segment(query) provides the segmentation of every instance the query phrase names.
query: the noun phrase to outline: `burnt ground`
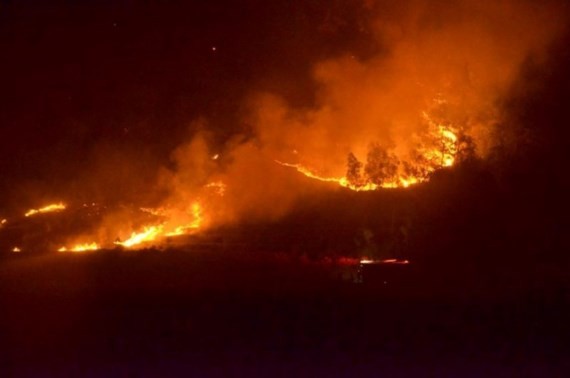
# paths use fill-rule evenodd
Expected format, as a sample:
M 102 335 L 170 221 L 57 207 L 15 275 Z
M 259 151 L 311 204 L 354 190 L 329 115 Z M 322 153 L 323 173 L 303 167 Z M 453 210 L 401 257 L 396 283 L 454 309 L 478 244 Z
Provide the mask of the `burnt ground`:
M 255 253 L 243 248 L 193 250 L 189 248 L 164 251 L 102 251 L 91 254 L 39 254 L 35 256 L 12 255 L 0 260 L 0 356 L 2 377 L 127 377 L 212 376 L 298 376 L 481 377 L 545 377 L 566 376 L 568 369 L 570 307 L 566 287 L 515 284 L 494 290 L 493 286 L 447 274 L 436 268 L 411 264 L 405 284 L 397 287 L 367 283 L 355 284 L 349 279 L 354 267 L 290 257 L 284 254 Z

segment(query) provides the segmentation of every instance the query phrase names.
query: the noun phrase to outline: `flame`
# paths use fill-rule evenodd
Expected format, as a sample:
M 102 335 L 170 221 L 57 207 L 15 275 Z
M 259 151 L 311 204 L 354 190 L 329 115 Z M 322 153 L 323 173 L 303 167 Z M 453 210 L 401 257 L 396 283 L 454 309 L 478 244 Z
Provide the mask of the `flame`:
M 154 240 L 162 233 L 163 229 L 163 225 L 157 225 L 155 226 L 150 226 L 144 227 L 143 231 L 138 233 L 133 231 L 130 238 L 123 242 L 117 241 L 114 244 L 119 245 L 129 248 L 136 245 Z
M 18 247 L 14 247 L 12 250 L 12 252 L 17 253 L 21 252 L 21 249 Z
M 205 218 L 202 202 L 208 199 L 211 195 L 220 196 L 224 195 L 226 188 L 226 184 L 221 181 L 213 181 L 203 186 L 205 198 L 199 198 L 189 204 L 186 208 L 175 205 L 166 205 L 155 208 L 144 207 L 138 208 L 143 212 L 147 213 L 158 218 L 150 224 L 146 224 L 142 229 L 129 230 L 130 236 L 123 241 L 118 240 L 113 243 L 128 248 L 135 248 L 140 245 L 149 242 L 170 237 L 192 233 L 204 226 Z M 57 250 L 60 252 L 77 252 L 98 250 L 101 249 L 101 245 L 110 245 L 112 240 L 92 238 L 93 242 L 79 244 L 72 246 L 62 246 Z M 24 214 L 27 217 L 37 214 L 64 210 L 67 206 L 62 203 L 54 203 L 38 209 L 30 210 Z M 7 222 L 5 219 L 0 219 L 0 228 Z M 90 204 L 86 203 L 82 207 L 96 206 L 95 203 Z M 107 235 L 112 230 L 105 230 Z M 122 234 L 123 230 L 118 233 Z
M 455 162 L 458 149 L 458 137 L 451 127 L 437 123 L 431 119 L 425 112 L 424 117 L 428 124 L 428 132 L 423 141 L 421 146 L 417 148 L 416 154 L 419 156 L 412 162 L 402 161 L 418 173 L 405 172 L 399 167 L 397 173 L 394 177 L 387 178 L 380 184 L 371 182 L 369 178 L 357 183 L 350 181 L 347 176 L 337 177 L 329 177 L 320 175 L 313 170 L 299 163 L 288 163 L 277 160 L 273 160 L 278 164 L 295 169 L 300 173 L 308 177 L 319 181 L 335 183 L 343 187 L 356 191 L 371 191 L 383 188 L 407 188 L 413 185 L 427 181 L 430 174 L 438 169 L 446 167 L 451 167 Z
M 203 211 L 201 206 L 199 202 L 194 202 L 190 208 L 190 212 L 194 220 L 189 224 L 177 226 L 174 230 L 165 234 L 165 236 L 170 237 L 186 234 L 191 231 L 200 228 L 203 222 L 203 217 L 202 213 Z
M 7 219 L 1 219 L 0 222 L 0 228 L 4 226 L 7 222 Z
M 146 213 L 156 216 L 162 217 L 166 216 L 167 211 L 163 207 L 155 208 L 151 208 L 141 207 L 140 210 Z
M 52 212 L 61 211 L 65 209 L 66 209 L 66 205 L 60 202 L 61 203 L 58 203 L 50 204 L 38 209 L 31 209 L 25 213 L 25 217 L 29 217 L 38 214 Z
M 91 243 L 79 244 L 72 247 L 73 248 L 67 249 L 66 247 L 62 247 L 57 251 L 62 252 L 67 252 L 65 251 L 75 252 L 92 251 L 101 249 L 100 248 L 100 247 L 97 243 L 93 242 Z
M 405 265 L 410 263 L 409 260 L 389 259 L 380 260 L 362 259 L 361 261 L 360 259 L 360 264 L 376 264 L 380 263 L 385 264 L 396 264 Z
M 300 164 L 295 164 L 282 162 L 278 160 L 273 160 L 277 163 L 283 166 L 294 168 L 300 173 L 310 178 L 318 180 L 318 181 L 335 183 L 343 187 L 348 188 L 352 190 L 359 191 L 365 191 L 376 190 L 381 186 L 372 183 L 368 183 L 363 186 L 357 186 L 350 184 L 346 177 L 327 177 L 321 176 L 315 173 L 308 168 Z M 385 187 L 394 187 L 390 185 L 391 186 L 382 186 Z
M 438 123 L 432 119 L 426 111 L 422 113 L 423 118 L 428 124 L 432 131 L 432 135 L 438 142 L 439 146 L 425 152 L 425 156 L 444 167 L 449 167 L 453 165 L 455 161 L 455 157 L 457 153 L 457 146 L 458 138 L 456 134 L 452 131 L 451 127 Z
M 118 241 L 115 242 L 116 245 L 120 245 L 129 248 L 144 243 L 156 240 L 162 237 L 168 237 L 177 236 L 189 233 L 191 231 L 200 228 L 203 222 L 202 207 L 199 202 L 193 202 L 189 211 L 192 216 L 192 222 L 188 224 L 180 225 L 173 227 L 173 230 L 169 232 L 165 232 L 165 223 L 162 224 L 144 227 L 143 231 L 139 232 L 133 232 L 130 238 L 122 242 Z M 164 215 L 168 212 L 163 209 L 155 213 L 158 214 Z M 149 213 L 151 209 L 147 209 Z

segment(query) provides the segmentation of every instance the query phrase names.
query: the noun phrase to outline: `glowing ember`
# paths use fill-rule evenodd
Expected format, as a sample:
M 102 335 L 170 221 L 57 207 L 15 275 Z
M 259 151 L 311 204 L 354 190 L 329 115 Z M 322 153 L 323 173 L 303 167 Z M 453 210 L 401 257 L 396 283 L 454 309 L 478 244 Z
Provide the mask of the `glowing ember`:
M 133 232 L 130 238 L 123 242 L 117 241 L 115 243 L 116 245 L 120 245 L 128 248 L 139 244 L 155 240 L 163 231 L 163 225 L 159 225 L 157 226 L 148 226 L 144 228 L 142 232 L 139 233 Z
M 380 263 L 385 264 L 400 264 L 404 265 L 410 263 L 409 260 L 389 259 L 382 260 L 378 260 L 362 259 L 361 261 L 360 259 L 360 264 L 376 264 Z
M 69 249 L 65 247 L 61 247 L 61 248 L 57 250 L 60 252 L 64 252 L 68 251 L 73 252 L 77 252 L 90 251 L 99 250 L 100 248 L 98 244 L 94 242 L 91 243 L 79 244 Z
M 221 181 L 217 181 L 209 183 L 204 187 L 214 189 L 217 195 L 224 196 L 227 186 L 226 184 Z
M 25 213 L 25 217 L 29 217 L 38 214 L 53 212 L 60 211 L 66 209 L 66 205 L 60 202 L 61 203 L 51 204 L 38 209 L 32 209 Z
M 4 219 L 0 220 L 0 227 L 4 226 L 7 222 L 7 219 Z
M 14 247 L 12 250 L 12 252 L 17 253 L 21 252 L 21 249 L 18 247 Z
M 165 209 L 161 207 L 157 208 L 149 208 L 141 207 L 140 210 L 147 213 L 155 216 L 159 216 L 161 217 L 166 216 L 166 211 Z
M 371 264 L 377 262 L 376 260 L 374 260 L 364 259 L 359 262 L 362 264 Z

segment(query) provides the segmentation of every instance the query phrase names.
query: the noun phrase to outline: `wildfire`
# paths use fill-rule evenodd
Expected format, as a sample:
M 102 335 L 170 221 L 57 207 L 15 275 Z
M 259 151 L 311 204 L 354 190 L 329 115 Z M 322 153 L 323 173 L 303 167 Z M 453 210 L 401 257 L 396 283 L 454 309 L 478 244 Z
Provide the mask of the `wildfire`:
M 197 202 L 194 202 L 190 209 L 193 217 L 193 221 L 189 224 L 176 227 L 173 231 L 166 233 L 165 236 L 170 237 L 176 236 L 183 235 L 187 233 L 192 230 L 198 229 L 202 224 L 203 220 L 202 209 L 201 205 Z
M 28 211 L 25 213 L 25 217 L 29 217 L 38 214 L 53 212 L 61 211 L 65 209 L 66 209 L 66 205 L 60 202 L 61 203 L 58 203 L 50 204 L 38 209 L 32 209 Z
M 68 252 L 66 251 L 75 252 L 92 251 L 101 249 L 100 248 L 100 247 L 97 243 L 93 242 L 91 243 L 79 244 L 72 247 L 73 248 L 67 249 L 66 247 L 62 247 L 57 251 L 62 252 Z
M 318 180 L 318 181 L 335 183 L 339 185 L 353 190 L 358 191 L 376 190 L 378 187 L 377 185 L 370 183 L 364 186 L 358 187 L 351 185 L 348 181 L 346 177 L 327 177 L 321 176 L 315 173 L 308 168 L 300 164 L 295 164 L 282 162 L 278 160 L 274 160 L 276 163 L 286 167 L 290 167 L 296 169 L 300 173 L 310 178 Z
M 205 197 L 199 197 L 184 208 L 177 205 L 164 205 L 156 208 L 142 207 L 138 209 L 156 218 L 149 223 L 143 223 L 144 227 L 128 230 L 131 236 L 118 238 L 113 244 L 128 248 L 136 248 L 143 244 L 157 240 L 163 240 L 167 238 L 192 233 L 204 226 L 205 220 L 203 202 L 208 200 L 211 195 L 223 196 L 227 185 L 221 181 L 214 181 L 202 186 L 208 192 L 201 192 Z M 99 250 L 104 246 L 110 246 L 113 242 L 108 238 L 114 234 L 112 229 L 105 229 L 107 239 L 91 238 L 92 242 L 73 245 L 64 245 L 59 248 L 58 252 L 78 252 Z M 37 209 L 32 209 L 24 213 L 26 217 L 44 213 L 62 211 L 68 206 L 61 202 L 47 205 Z M 0 217 L 0 229 L 9 221 Z M 83 207 L 96 206 L 95 202 L 91 204 L 85 203 Z M 15 247 L 12 252 L 20 252 L 19 247 Z M 114 223 L 104 227 L 115 227 Z M 123 230 L 117 233 L 122 235 Z
M 423 118 L 429 125 L 431 130 L 436 130 L 435 134 L 437 141 L 435 148 L 432 149 L 425 152 L 427 158 L 444 167 L 451 167 L 454 163 L 458 148 L 457 149 L 458 138 L 456 134 L 447 126 L 439 124 L 430 117 L 427 112 L 422 113 Z
M 220 196 L 224 196 L 227 186 L 224 182 L 220 181 L 216 181 L 214 182 L 210 182 L 204 187 L 214 189 L 215 192 Z
M 360 259 L 360 264 L 376 264 L 380 263 L 385 264 L 394 264 L 405 265 L 410 263 L 409 260 L 390 259 L 378 260 L 362 259 L 361 261 Z
M 318 174 L 313 170 L 299 163 L 294 164 L 275 160 L 275 162 L 283 166 L 293 168 L 305 176 L 319 181 L 335 183 L 343 187 L 356 191 L 370 191 L 382 188 L 404 188 L 427 181 L 431 173 L 443 167 L 451 167 L 455 162 L 458 151 L 458 137 L 451 127 L 435 123 L 427 114 L 423 115 L 429 127 L 429 131 L 420 142 L 414 153 L 413 159 L 400 160 L 393 154 L 383 149 L 378 145 L 372 145 L 368 155 L 366 165 L 358 161 L 352 153 L 349 154 L 347 175 L 340 177 L 329 177 Z
M 151 208 L 141 207 L 140 210 L 144 212 L 155 216 L 162 217 L 166 216 L 166 212 L 167 213 L 165 209 L 161 207 L 157 208 Z
M 148 226 L 144 228 L 142 232 L 136 233 L 138 232 L 133 232 L 130 238 L 123 242 L 117 241 L 114 244 L 119 245 L 129 248 L 136 245 L 146 242 L 153 241 L 163 232 L 163 225 L 158 225 L 156 226 Z

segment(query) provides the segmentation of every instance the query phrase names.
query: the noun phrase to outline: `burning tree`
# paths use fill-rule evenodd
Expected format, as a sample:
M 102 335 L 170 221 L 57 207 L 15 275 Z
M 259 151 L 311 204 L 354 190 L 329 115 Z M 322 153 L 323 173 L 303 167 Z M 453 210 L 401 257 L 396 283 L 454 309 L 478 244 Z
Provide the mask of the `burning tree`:
M 476 154 L 476 150 L 475 143 L 471 137 L 463 132 L 458 134 L 456 145 L 456 157 L 458 161 L 462 162 L 471 160 L 475 158 Z
M 380 186 L 388 182 L 394 182 L 397 178 L 399 162 L 398 158 L 394 154 L 387 151 L 378 144 L 375 143 L 371 145 L 367 155 L 367 162 L 364 170 L 366 174 L 367 181 L 379 186 Z
M 364 179 L 363 179 L 361 170 L 363 165 L 356 157 L 352 152 L 349 152 L 347 159 L 347 172 L 346 177 L 349 184 L 355 187 L 362 187 L 365 183 Z

